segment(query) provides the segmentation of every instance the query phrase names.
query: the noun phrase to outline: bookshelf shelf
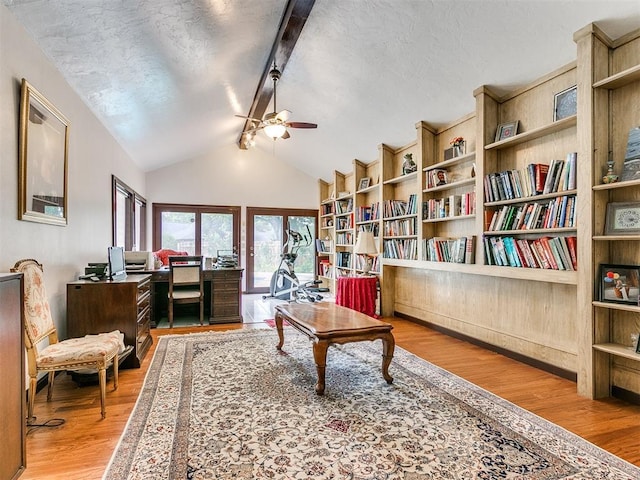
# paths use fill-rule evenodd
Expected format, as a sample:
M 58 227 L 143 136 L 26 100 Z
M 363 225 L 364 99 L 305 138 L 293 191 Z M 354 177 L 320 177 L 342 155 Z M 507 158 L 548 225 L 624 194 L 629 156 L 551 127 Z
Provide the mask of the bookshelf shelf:
M 375 192 L 378 189 L 379 185 L 378 183 L 371 185 L 368 187 L 364 189 L 358 190 L 357 189 L 356 194 L 363 194 L 371 192 Z
M 438 186 L 426 189 L 423 190 L 423 193 L 429 193 L 447 190 L 463 186 L 475 184 L 475 177 L 466 178 L 461 180 Z
M 612 90 L 625 86 L 640 79 L 640 65 L 636 65 L 618 73 L 596 82 L 593 84 L 593 88 L 599 89 L 600 88 Z
M 603 352 L 614 355 L 620 357 L 626 358 L 631 360 L 640 361 L 640 354 L 636 353 L 634 349 L 621 344 L 609 343 L 603 343 L 601 344 L 594 344 L 593 347 L 594 350 Z
M 447 217 L 432 219 L 423 219 L 422 222 L 425 223 L 436 223 L 441 222 L 456 221 L 470 219 L 474 218 L 477 216 L 474 214 L 470 215 L 462 215 Z
M 470 153 L 434 164 L 423 168 L 423 171 L 427 172 L 431 170 L 445 168 L 449 167 L 470 161 L 474 160 L 476 156 L 475 152 L 470 152 Z
M 598 235 L 591 238 L 595 241 L 636 241 L 640 240 L 640 235 Z
M 532 130 L 521 133 L 509 138 L 486 145 L 484 150 L 489 150 L 509 148 L 520 144 L 526 142 L 540 138 L 572 127 L 577 125 L 577 115 L 571 116 Z
M 619 182 L 608 184 L 603 184 L 595 185 L 591 188 L 595 191 L 608 190 L 617 189 L 621 189 L 631 187 L 636 187 L 640 186 L 640 180 L 633 180 L 629 181 Z
M 386 217 L 382 220 L 387 221 L 388 221 L 404 219 L 413 218 L 417 217 L 417 213 L 412 213 L 414 214 L 409 214 L 405 215 L 390 217 Z
M 618 310 L 631 312 L 640 313 L 640 306 L 638 306 L 627 304 L 614 303 L 597 301 L 593 301 L 592 304 L 594 307 L 614 310 Z
M 537 202 L 543 200 L 566 196 L 576 195 L 578 190 L 569 190 L 538 195 L 526 197 L 522 197 L 514 199 L 504 200 L 483 203 L 485 207 L 490 207 L 507 205 L 514 204 Z
M 415 180 L 417 177 L 418 173 L 417 171 L 408 174 L 395 177 L 390 179 L 383 182 L 384 185 L 403 183 L 411 180 Z
M 385 240 L 398 239 L 406 239 L 417 238 L 417 235 L 393 235 L 389 236 L 383 236 L 384 241 Z

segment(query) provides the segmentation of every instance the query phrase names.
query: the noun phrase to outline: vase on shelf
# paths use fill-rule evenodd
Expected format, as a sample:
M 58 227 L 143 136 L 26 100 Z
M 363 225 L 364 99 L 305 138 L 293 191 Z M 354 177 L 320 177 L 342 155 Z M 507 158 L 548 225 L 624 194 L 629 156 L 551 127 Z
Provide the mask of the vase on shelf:
M 617 182 L 619 177 L 615 174 L 613 169 L 614 165 L 614 161 L 612 160 L 608 160 L 607 163 L 607 171 L 605 175 L 603 176 L 602 180 L 604 184 L 608 184 Z
M 456 157 L 463 156 L 465 152 L 465 146 L 464 142 L 461 142 L 461 143 L 453 145 L 453 155 L 454 159 Z

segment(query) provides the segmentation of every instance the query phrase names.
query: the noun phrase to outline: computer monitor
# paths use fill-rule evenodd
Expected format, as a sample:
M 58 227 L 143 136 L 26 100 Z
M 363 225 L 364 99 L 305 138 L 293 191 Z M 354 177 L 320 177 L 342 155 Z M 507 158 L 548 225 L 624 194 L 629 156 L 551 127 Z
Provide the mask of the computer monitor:
M 119 247 L 113 246 L 108 248 L 108 253 L 109 275 L 110 279 L 121 279 L 126 277 L 126 268 L 124 252 L 124 247 Z

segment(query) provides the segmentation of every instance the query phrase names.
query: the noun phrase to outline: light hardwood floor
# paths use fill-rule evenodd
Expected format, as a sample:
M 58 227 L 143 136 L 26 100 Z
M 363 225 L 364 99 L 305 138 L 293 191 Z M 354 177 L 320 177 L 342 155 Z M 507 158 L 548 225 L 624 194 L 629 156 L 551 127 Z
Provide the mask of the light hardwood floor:
M 574 383 L 402 319 L 391 318 L 397 345 L 583 437 L 601 447 L 640 467 L 640 407 L 612 399 L 593 401 L 577 396 Z M 56 418 L 66 419 L 62 426 L 51 428 L 42 427 L 31 430 L 27 437 L 28 465 L 20 480 L 45 479 L 84 480 L 100 479 L 123 430 L 135 402 L 153 353 L 152 349 L 140 369 L 121 370 L 119 389 L 113 392 L 111 382 L 107 394 L 107 419 L 100 420 L 100 406 L 96 386 L 77 387 L 68 376 L 60 375 L 56 381 L 53 402 L 46 403 L 46 389 L 41 390 L 36 397 L 35 411 L 39 423 Z M 205 330 L 221 330 L 243 328 L 265 328 L 262 318 L 269 311 L 257 304 L 255 311 L 246 312 L 245 319 L 253 323 L 153 330 L 154 348 L 160 335 L 189 333 Z M 274 351 L 277 337 L 274 329 Z

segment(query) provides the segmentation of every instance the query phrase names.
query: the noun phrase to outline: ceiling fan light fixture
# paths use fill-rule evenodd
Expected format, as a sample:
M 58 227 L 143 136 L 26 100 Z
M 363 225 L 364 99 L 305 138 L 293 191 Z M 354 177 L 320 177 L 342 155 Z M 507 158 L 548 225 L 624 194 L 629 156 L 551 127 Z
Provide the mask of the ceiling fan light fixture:
M 286 127 L 282 124 L 274 124 L 270 125 L 266 125 L 263 129 L 266 135 L 274 140 L 280 138 L 284 135 L 286 131 Z

